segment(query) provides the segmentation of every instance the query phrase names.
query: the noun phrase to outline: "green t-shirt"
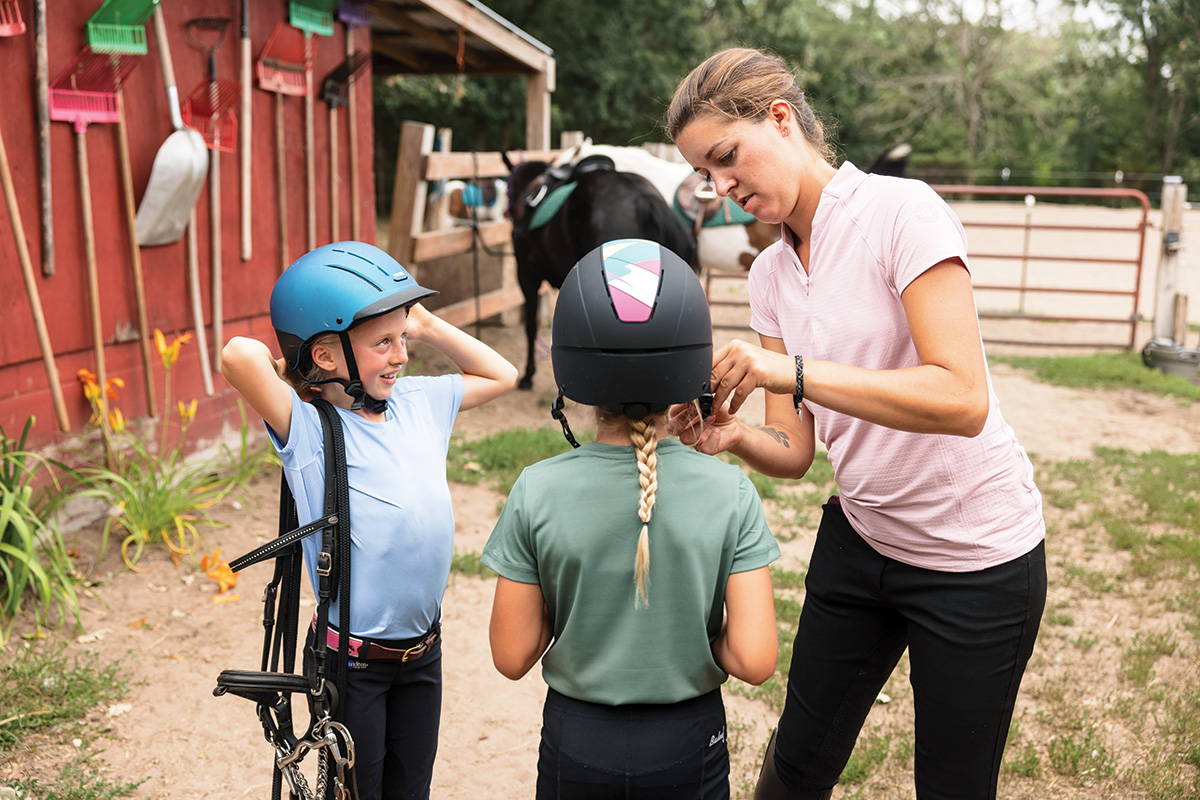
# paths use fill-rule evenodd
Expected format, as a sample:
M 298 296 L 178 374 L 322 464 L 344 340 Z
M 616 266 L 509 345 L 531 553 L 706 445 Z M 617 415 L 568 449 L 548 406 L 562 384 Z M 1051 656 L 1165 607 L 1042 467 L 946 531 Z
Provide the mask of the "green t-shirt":
M 541 661 L 546 684 L 569 697 L 600 704 L 672 703 L 696 697 L 722 685 L 727 676 L 712 657 L 711 644 L 721 630 L 725 585 L 729 574 L 762 568 L 780 556 L 779 548 L 766 523 L 758 493 L 741 469 L 690 449 L 673 439 L 664 439 L 657 446 L 657 488 L 649 532 L 649 607 L 635 607 L 634 565 L 641 522 L 637 512 L 640 492 L 634 447 L 592 443 L 526 468 L 517 480 L 482 555 L 482 561 L 510 581 L 540 585 L 554 624 L 554 641 Z

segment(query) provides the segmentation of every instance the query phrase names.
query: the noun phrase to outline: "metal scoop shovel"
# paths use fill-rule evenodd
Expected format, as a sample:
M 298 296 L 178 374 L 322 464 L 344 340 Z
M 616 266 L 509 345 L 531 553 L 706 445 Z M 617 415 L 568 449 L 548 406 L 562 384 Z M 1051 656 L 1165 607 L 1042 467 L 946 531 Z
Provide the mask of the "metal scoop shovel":
M 181 238 L 205 181 L 209 158 L 206 144 L 202 134 L 183 125 L 179 101 L 162 12 L 160 7 L 155 9 L 154 19 L 161 66 L 167 91 L 174 132 L 168 136 L 155 157 L 149 182 L 136 214 L 136 226 L 138 245 L 145 246 L 173 244 Z

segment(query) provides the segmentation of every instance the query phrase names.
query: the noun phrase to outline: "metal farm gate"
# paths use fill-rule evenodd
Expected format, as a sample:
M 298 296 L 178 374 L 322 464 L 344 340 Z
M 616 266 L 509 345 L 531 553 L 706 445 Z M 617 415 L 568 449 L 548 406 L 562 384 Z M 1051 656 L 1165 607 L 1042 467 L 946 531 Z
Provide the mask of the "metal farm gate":
M 982 203 L 956 209 L 968 233 L 968 256 L 971 261 L 972 280 L 981 319 L 1022 320 L 1041 322 L 1098 323 L 1128 327 L 1128 341 L 1080 341 L 1063 335 L 1047 340 L 1045 327 L 1039 328 L 1036 338 L 1011 338 L 985 334 L 985 341 L 1001 344 L 1095 347 L 1134 347 L 1139 319 L 1138 304 L 1150 203 L 1145 193 L 1131 189 L 933 185 L 933 189 L 949 201 L 956 196 L 1024 198 L 1023 205 Z M 1092 201 L 1087 205 L 1036 202 L 1040 198 Z

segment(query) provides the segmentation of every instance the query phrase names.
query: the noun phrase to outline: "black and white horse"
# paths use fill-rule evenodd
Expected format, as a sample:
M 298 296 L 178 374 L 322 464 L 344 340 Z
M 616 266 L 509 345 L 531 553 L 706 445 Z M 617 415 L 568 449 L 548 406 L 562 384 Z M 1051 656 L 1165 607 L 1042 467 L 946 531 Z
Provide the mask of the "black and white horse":
M 659 242 L 696 268 L 696 245 L 688 228 L 651 182 L 637 174 L 616 171 L 609 160 L 556 165 L 536 160 L 512 164 L 505 155 L 510 174 L 508 185 L 509 214 L 512 221 L 512 238 L 519 285 L 524 298 L 524 321 L 528 348 L 526 368 L 518 388 L 531 389 L 535 367 L 535 345 L 538 325 L 539 291 L 543 279 L 557 290 L 576 261 L 604 242 L 622 238 L 641 238 Z

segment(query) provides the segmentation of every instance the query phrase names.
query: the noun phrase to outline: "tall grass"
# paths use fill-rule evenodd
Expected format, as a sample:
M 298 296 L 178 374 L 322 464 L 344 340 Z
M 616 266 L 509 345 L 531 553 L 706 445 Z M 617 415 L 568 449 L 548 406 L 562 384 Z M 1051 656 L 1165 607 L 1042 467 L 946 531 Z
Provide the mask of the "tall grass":
M 60 624 L 70 616 L 79 621 L 79 602 L 76 590 L 77 581 L 73 565 L 59 532 L 54 514 L 59 483 L 54 469 L 61 466 L 25 449 L 28 434 L 34 423 L 32 415 L 27 420 L 18 439 L 10 440 L 0 425 L 0 646 L 7 640 L 17 613 L 31 600 L 36 623 L 39 627 L 56 614 Z

